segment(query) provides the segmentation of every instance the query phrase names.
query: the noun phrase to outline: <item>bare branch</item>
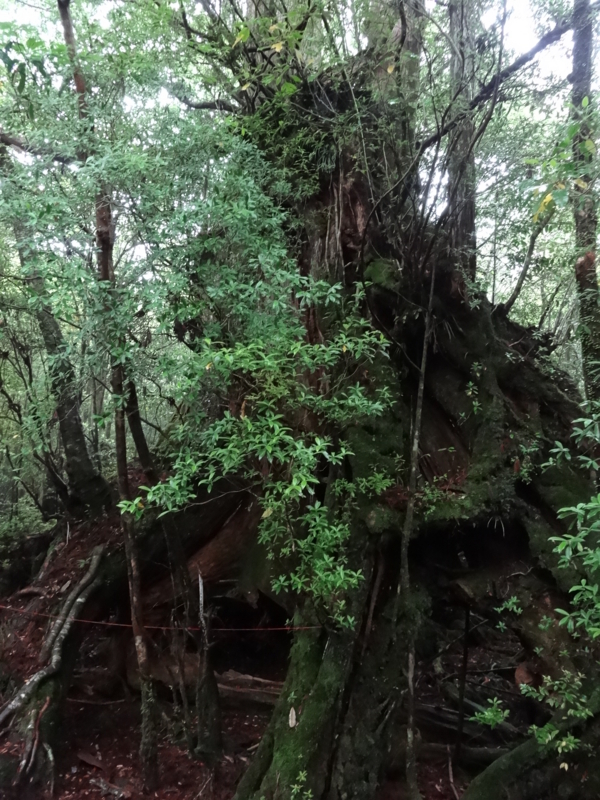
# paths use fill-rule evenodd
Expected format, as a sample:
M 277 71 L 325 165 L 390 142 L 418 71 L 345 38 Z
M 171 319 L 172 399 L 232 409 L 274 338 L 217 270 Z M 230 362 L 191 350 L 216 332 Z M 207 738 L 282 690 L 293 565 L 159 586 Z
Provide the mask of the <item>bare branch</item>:
M 210 110 L 221 111 L 229 113 L 239 113 L 239 110 L 226 100 L 220 99 L 212 101 L 195 102 L 190 100 L 186 97 L 176 95 L 176 99 L 188 107 L 195 110 Z
M 502 84 L 535 58 L 541 52 L 560 40 L 565 34 L 573 28 L 573 17 L 556 25 L 554 29 L 548 32 L 538 41 L 536 45 L 498 73 L 488 82 L 472 100 L 466 110 L 452 119 L 442 128 L 421 143 L 421 150 L 427 149 L 450 132 L 467 116 L 488 100 L 492 98 Z M 600 10 L 600 0 L 591 6 L 592 10 Z
M 378 200 L 368 215 L 363 231 L 359 261 L 361 261 L 364 248 L 364 243 L 367 229 L 377 209 L 386 198 L 409 179 L 419 167 L 422 155 L 430 147 L 438 143 L 474 111 L 490 99 L 496 98 L 500 85 L 531 61 L 541 52 L 561 39 L 573 26 L 573 17 L 566 21 L 560 23 L 542 37 L 533 48 L 523 54 L 508 66 L 497 73 L 480 91 L 472 100 L 465 111 L 458 114 L 419 144 L 416 154 L 408 168 L 403 174 Z M 590 8 L 594 11 L 600 10 L 600 0 L 596 1 Z
M 21 137 L 11 135 L 0 131 L 0 144 L 18 151 L 40 157 L 49 158 L 61 164 L 68 164 L 73 163 L 73 159 L 53 153 L 44 149 L 33 146 Z
M 510 297 L 504 304 L 500 304 L 497 308 L 505 314 L 508 314 L 510 310 L 519 296 L 529 270 L 535 250 L 537 240 L 540 235 L 548 225 L 554 214 L 554 208 L 545 218 L 537 224 L 531 235 L 528 249 L 518 281 Z

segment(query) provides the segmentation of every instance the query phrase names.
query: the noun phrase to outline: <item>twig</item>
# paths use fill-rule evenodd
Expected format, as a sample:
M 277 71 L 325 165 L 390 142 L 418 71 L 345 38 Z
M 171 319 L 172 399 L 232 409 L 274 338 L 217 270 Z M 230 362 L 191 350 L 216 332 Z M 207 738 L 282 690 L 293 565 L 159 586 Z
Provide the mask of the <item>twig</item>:
M 455 800 L 460 800 L 459 795 L 455 786 L 453 774 L 452 759 L 451 753 L 449 744 L 447 745 L 448 759 L 448 766 L 449 780 L 450 784 Z
M 102 706 L 107 705 L 120 704 L 126 702 L 126 698 L 118 699 L 114 700 L 96 701 L 88 699 L 82 699 L 66 697 L 67 701 L 79 704 L 90 705 Z
M 384 567 L 383 556 L 380 554 L 375 581 L 371 595 L 371 599 L 365 629 L 364 638 L 361 656 L 363 656 L 367 647 L 372 625 L 375 606 L 377 601 L 383 577 Z
M 13 598 L 24 597 L 30 595 L 38 596 L 43 598 L 47 598 L 45 591 L 39 588 L 31 586 L 28 586 L 18 591 L 12 596 Z
M 214 775 L 212 771 L 211 772 L 209 776 L 201 788 L 197 795 L 194 796 L 193 800 L 199 800 L 202 796 L 207 786 L 212 782 Z
M 52 749 L 48 743 L 44 742 L 44 747 L 50 768 L 50 797 L 54 797 L 55 768 L 55 762 L 54 755 Z
M 105 795 L 109 794 L 112 795 L 120 800 L 129 797 L 129 793 L 114 785 L 109 783 L 102 778 L 92 778 L 89 783 L 101 789 L 102 794 Z
M 40 723 L 42 718 L 50 703 L 50 696 L 48 696 L 45 701 L 45 702 L 36 718 L 34 729 L 34 733 L 33 746 L 29 762 L 25 770 L 25 774 L 28 774 L 34 765 L 40 738 Z
M 25 734 L 25 745 L 22 757 L 15 777 L 12 783 L 13 787 L 18 785 L 23 774 L 25 774 L 27 765 L 29 762 L 29 758 L 33 748 L 33 741 L 35 725 L 36 714 L 34 709 L 31 714 L 30 720 L 27 726 Z
M 458 710 L 459 714 L 455 750 L 455 759 L 459 761 L 464 721 L 464 710 L 465 688 L 468 665 L 468 642 L 470 623 L 470 608 L 466 605 L 465 612 L 464 637 L 463 648 L 463 657 L 460 677 Z
M 239 113 L 239 109 L 235 108 L 231 103 L 223 99 L 218 99 L 211 101 L 193 101 L 184 96 L 176 95 L 176 99 L 188 107 L 195 110 L 204 110 L 223 111 L 229 113 Z
M 545 229 L 554 215 L 555 209 L 551 209 L 544 219 L 538 223 L 531 234 L 528 250 L 516 285 L 508 300 L 497 307 L 507 315 L 518 298 L 528 273 L 534 253 L 537 240 L 540 235 Z

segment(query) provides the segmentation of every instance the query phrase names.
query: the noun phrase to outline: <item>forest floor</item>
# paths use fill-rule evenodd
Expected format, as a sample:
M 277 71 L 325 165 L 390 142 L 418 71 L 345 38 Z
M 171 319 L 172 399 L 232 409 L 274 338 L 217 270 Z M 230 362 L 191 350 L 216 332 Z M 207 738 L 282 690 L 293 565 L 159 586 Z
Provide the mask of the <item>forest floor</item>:
M 56 755 L 54 799 L 59 800 L 79 800 L 109 797 L 137 800 L 152 797 L 162 800 L 229 800 L 233 795 L 238 781 L 249 763 L 267 725 L 271 711 L 270 707 L 247 703 L 236 707 L 224 707 L 222 711 L 223 753 L 218 763 L 210 765 L 189 756 L 184 745 L 177 742 L 172 702 L 165 692 L 161 699 L 161 735 L 159 749 L 160 787 L 155 793 L 143 794 L 138 755 L 140 731 L 139 696 L 124 686 L 124 696 L 114 700 L 105 700 L 80 680 L 76 680 L 67 698 L 59 740 L 63 743 Z M 435 761 L 422 762 L 418 771 L 423 800 L 457 800 L 468 784 L 467 774 L 450 766 L 450 759 L 443 757 Z M 12 667 L 35 663 L 45 626 L 43 617 L 30 620 L 25 628 L 10 637 L 13 647 L 5 647 L 3 654 Z M 435 671 L 422 672 L 418 687 L 418 700 L 426 705 L 443 707 L 444 701 L 437 691 Z M 382 786 L 377 800 L 401 800 L 405 795 L 403 778 L 391 776 Z M 469 666 L 473 670 L 490 661 L 492 654 L 475 651 L 471 654 Z M 8 735 L 0 744 L 0 751 L 19 756 L 21 744 L 13 743 Z M 40 794 L 39 789 L 16 794 L 19 800 L 41 800 L 49 795 Z M 451 671 L 460 661 L 459 647 L 448 654 L 445 670 Z M 254 671 L 273 676 L 274 665 L 265 663 L 264 671 L 257 666 L 255 657 L 250 657 Z M 91 651 L 97 646 L 98 635 L 93 632 L 87 636 L 86 650 Z M 245 653 L 238 653 L 233 666 L 239 668 L 246 660 Z
M 92 800 L 106 796 L 134 800 L 153 798 L 158 800 L 228 800 L 233 796 L 236 785 L 248 764 L 268 722 L 269 713 L 259 709 L 244 711 L 229 709 L 223 715 L 224 752 L 221 760 L 212 767 L 197 759 L 190 758 L 185 749 L 173 743 L 166 733 L 159 744 L 160 789 L 148 794 L 143 793 L 138 764 L 139 718 L 139 702 L 134 696 L 130 701 L 122 702 L 79 701 L 73 698 L 68 701 L 64 720 L 63 745 L 57 757 L 54 796 L 55 800 Z M 424 800 L 455 800 L 447 763 L 421 765 L 419 777 Z M 404 780 L 392 778 L 383 783 L 378 800 L 402 800 L 404 793 Z M 50 796 L 35 789 L 17 795 L 20 800 L 41 800 Z M 19 756 L 17 746 L 7 741 L 0 750 Z M 460 779 L 453 779 L 459 795 L 466 785 Z
M 262 709 L 226 710 L 223 715 L 224 752 L 220 761 L 212 767 L 197 759 L 190 758 L 184 747 L 174 744 L 168 732 L 164 732 L 159 747 L 160 789 L 148 794 L 143 792 L 138 762 L 139 722 L 139 703 L 136 697 L 124 702 L 83 701 L 72 698 L 68 699 L 61 737 L 64 743 L 57 755 L 54 795 L 55 800 L 92 800 L 103 797 L 120 797 L 124 800 L 202 800 L 228 800 L 233 796 L 236 785 L 247 766 L 268 722 L 270 712 Z M 420 785 L 424 800 L 456 800 L 447 763 L 422 764 L 419 771 Z M 378 800 L 402 800 L 404 793 L 404 780 L 391 778 L 382 785 Z M 35 789 L 17 794 L 20 800 L 41 800 L 50 796 Z M 18 757 L 20 749 L 8 741 L 0 747 L 0 752 L 11 752 Z M 458 778 L 454 778 L 454 785 L 460 797 L 466 783 Z
M 160 696 L 160 787 L 153 794 L 143 794 L 138 755 L 140 731 L 139 699 L 124 670 L 109 692 L 98 678 L 102 652 L 126 647 L 121 631 L 128 624 L 91 609 L 85 629 L 58 737 L 62 745 L 56 752 L 54 796 L 55 800 L 78 800 L 108 797 L 135 800 L 152 797 L 162 800 L 230 800 L 237 782 L 249 763 L 267 725 L 272 707 L 255 703 L 225 701 L 222 711 L 223 752 L 219 762 L 210 765 L 188 755 L 181 736 L 181 724 L 166 685 Z M 98 522 L 75 525 L 33 582 L 0 599 L 0 701 L 7 701 L 21 682 L 40 669 L 39 654 L 48 626 L 65 596 L 79 578 L 92 548 L 100 543 L 114 549 L 122 546 L 117 514 Z M 447 687 L 455 691 L 463 657 L 464 608 L 441 603 L 436 625 L 445 644 L 421 660 L 416 687 L 417 725 L 424 740 L 437 746 L 437 757 L 420 759 L 419 778 L 423 800 L 458 800 L 469 782 L 469 774 L 452 765 L 451 754 L 456 737 L 458 710 Z M 491 732 L 472 722 L 473 705 L 465 710 L 464 745 L 494 748 L 508 746 L 532 724 L 518 688 L 519 676 L 527 673 L 526 655 L 515 635 L 500 634 L 485 616 L 474 615 L 469 646 L 466 696 L 485 706 L 488 698 L 499 696 L 508 703 L 510 731 Z M 273 617 L 274 610 L 223 595 L 215 610 L 214 659 L 216 671 L 256 677 L 279 684 L 285 676 L 291 635 L 268 626 L 283 623 Z M 403 780 L 392 773 L 380 790 L 378 800 L 403 800 Z M 8 730 L 0 731 L 0 752 L 18 756 L 23 743 Z M 41 800 L 46 797 L 39 788 L 14 793 L 17 800 Z M 525 564 L 503 565 L 505 574 L 528 575 Z

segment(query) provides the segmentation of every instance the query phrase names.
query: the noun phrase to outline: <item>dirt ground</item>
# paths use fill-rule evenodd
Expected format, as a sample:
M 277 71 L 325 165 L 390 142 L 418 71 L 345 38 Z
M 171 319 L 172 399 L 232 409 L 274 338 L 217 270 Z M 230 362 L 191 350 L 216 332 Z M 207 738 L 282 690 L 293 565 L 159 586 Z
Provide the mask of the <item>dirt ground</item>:
M 98 660 L 104 644 L 127 626 L 87 609 L 79 649 L 80 655 L 68 695 L 55 760 L 54 800 L 79 800 L 105 797 L 135 800 L 152 797 L 162 800 L 229 800 L 253 755 L 270 718 L 270 706 L 246 703 L 222 709 L 223 755 L 215 765 L 190 757 L 182 741 L 179 724 L 167 689 L 161 694 L 160 787 L 152 794 L 143 794 L 138 755 L 140 730 L 139 696 L 122 678 L 119 690 L 104 695 L 91 676 L 100 674 Z M 74 526 L 33 582 L 0 599 L 0 703 L 9 700 L 21 683 L 40 669 L 39 652 L 52 619 L 79 578 L 92 548 L 100 543 L 114 549 L 122 546 L 117 513 L 98 521 Z M 272 604 L 237 599 L 224 591 L 211 600 L 214 605 L 213 662 L 218 674 L 230 670 L 272 681 L 284 680 L 292 634 L 276 626 L 285 625 L 285 612 Z M 459 800 L 469 776 L 452 766 L 444 748 L 451 749 L 455 736 L 455 719 L 447 715 L 453 704 L 442 695 L 440 676 L 458 676 L 461 670 L 463 614 L 449 609 L 444 612 L 457 618 L 438 620 L 443 628 L 455 634 L 448 646 L 418 666 L 416 697 L 438 726 L 435 732 L 424 730 L 425 740 L 443 744 L 437 759 L 420 764 L 419 779 L 423 800 Z M 484 617 L 474 617 L 469 656 L 467 685 L 482 699 L 499 695 L 517 710 L 517 717 L 511 712 L 511 721 L 525 733 L 531 720 L 518 718 L 520 695 L 514 671 L 523 668 L 524 655 L 516 638 L 496 633 Z M 403 800 L 403 780 L 394 776 L 381 785 L 378 800 Z M 19 757 L 21 746 L 8 728 L 0 732 L 0 753 Z M 51 795 L 39 789 L 14 791 L 14 800 L 44 800 Z M 523 575 L 523 566 L 516 565 L 510 571 Z

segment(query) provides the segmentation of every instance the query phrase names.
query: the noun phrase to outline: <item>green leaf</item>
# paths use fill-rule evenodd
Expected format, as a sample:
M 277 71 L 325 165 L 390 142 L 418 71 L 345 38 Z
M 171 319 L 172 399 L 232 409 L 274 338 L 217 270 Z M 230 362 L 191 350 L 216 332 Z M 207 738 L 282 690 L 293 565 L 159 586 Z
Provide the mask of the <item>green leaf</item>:
M 233 49 L 238 43 L 243 43 L 247 41 L 250 35 L 250 29 L 246 26 L 242 26 L 236 37 L 232 46 Z
M 563 208 L 567 205 L 569 197 L 567 189 L 561 189 L 553 192 L 553 198 L 554 202 L 559 208 Z

